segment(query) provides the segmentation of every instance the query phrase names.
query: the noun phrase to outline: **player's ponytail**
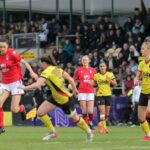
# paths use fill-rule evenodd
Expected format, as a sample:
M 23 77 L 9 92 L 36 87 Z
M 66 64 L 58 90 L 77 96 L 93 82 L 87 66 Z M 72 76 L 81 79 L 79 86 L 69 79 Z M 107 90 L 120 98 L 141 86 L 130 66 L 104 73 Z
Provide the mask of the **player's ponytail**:
M 45 56 L 41 57 L 40 61 L 43 62 L 47 63 L 49 65 L 57 66 L 57 64 L 54 57 L 52 53 L 52 52 L 51 50 L 49 56 Z
M 57 66 L 57 64 L 55 58 L 54 58 L 52 50 L 50 50 L 49 56 L 48 56 L 50 60 L 52 65 Z

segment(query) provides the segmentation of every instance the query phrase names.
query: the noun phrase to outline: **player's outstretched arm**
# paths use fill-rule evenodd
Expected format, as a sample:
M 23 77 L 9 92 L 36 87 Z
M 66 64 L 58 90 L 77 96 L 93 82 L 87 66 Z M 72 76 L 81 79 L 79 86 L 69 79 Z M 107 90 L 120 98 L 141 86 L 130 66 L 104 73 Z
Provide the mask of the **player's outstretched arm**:
M 71 76 L 66 72 L 64 70 L 63 74 L 63 78 L 68 81 L 72 88 L 73 94 L 76 95 L 78 94 L 78 90 L 77 90 L 75 82 Z
M 36 81 L 38 79 L 38 75 L 35 73 L 34 72 L 28 62 L 23 59 L 21 59 L 21 63 L 24 64 L 29 71 L 32 78 L 34 78 Z
M 37 88 L 41 88 L 42 85 L 44 85 L 46 79 L 41 77 L 39 78 L 38 79 L 38 80 L 32 84 L 27 86 L 21 85 L 19 87 L 20 89 L 27 90 L 36 89 Z

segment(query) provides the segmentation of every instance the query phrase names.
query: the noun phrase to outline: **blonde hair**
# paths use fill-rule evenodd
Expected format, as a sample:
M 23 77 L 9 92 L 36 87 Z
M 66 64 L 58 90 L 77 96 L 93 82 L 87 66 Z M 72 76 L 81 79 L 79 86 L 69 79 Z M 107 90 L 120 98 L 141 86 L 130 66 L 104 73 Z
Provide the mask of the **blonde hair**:
M 86 57 L 90 60 L 89 56 L 87 55 L 83 55 L 82 58 Z
M 143 43 L 145 45 L 146 45 L 147 50 L 150 49 L 150 37 L 146 37 Z

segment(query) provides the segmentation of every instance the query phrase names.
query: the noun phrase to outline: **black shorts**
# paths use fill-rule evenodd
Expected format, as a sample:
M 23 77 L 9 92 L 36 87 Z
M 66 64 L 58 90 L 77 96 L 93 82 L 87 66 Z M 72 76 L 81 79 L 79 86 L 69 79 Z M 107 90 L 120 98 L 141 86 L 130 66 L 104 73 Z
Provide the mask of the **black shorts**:
M 73 96 L 69 98 L 68 102 L 64 103 L 66 104 L 61 104 L 57 103 L 53 97 L 51 95 L 47 101 L 55 105 L 56 106 L 60 107 L 64 112 L 66 115 L 70 115 L 72 111 L 76 110 L 75 109 L 75 98 Z
M 150 94 L 145 94 L 141 93 L 140 95 L 139 104 L 141 106 L 147 106 L 148 104 L 148 100 L 150 100 Z
M 110 106 L 111 102 L 111 96 L 96 96 L 96 101 L 97 105 L 103 105 Z

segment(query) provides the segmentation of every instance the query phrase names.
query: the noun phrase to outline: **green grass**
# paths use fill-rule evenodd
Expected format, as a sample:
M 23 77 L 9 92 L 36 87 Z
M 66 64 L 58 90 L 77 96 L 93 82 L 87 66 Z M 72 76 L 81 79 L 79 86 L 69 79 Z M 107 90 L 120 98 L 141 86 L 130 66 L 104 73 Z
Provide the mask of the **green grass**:
M 86 134 L 76 127 L 68 128 L 57 128 L 57 131 L 60 137 L 56 139 L 52 139 L 48 141 L 43 141 L 41 140 L 47 131 L 48 130 L 44 127 L 7 127 L 5 133 L 1 135 L 0 136 L 0 150 L 150 150 L 150 141 L 144 141 L 142 140 L 143 134 L 140 128 L 138 127 L 133 128 L 129 127 L 110 127 L 110 133 L 108 134 L 98 134 L 98 131 L 94 138 L 94 141 L 90 143 L 86 143 L 85 141 L 86 137 Z

